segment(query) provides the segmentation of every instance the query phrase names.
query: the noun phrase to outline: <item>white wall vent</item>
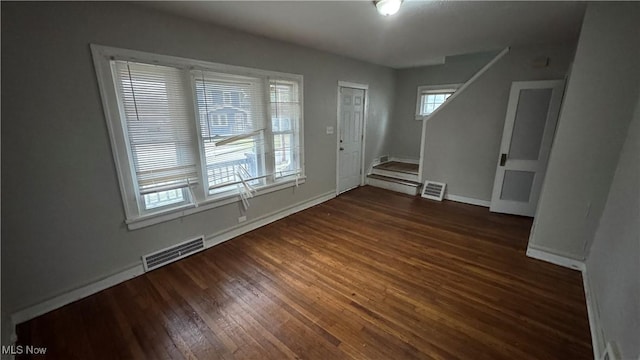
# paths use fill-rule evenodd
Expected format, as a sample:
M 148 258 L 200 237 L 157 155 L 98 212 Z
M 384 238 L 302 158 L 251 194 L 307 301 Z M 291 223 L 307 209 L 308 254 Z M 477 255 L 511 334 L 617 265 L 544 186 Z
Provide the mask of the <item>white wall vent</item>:
M 379 163 L 384 163 L 389 161 L 389 157 L 388 155 L 384 155 L 379 158 Z
M 446 184 L 427 180 L 423 188 L 422 194 L 421 196 L 425 198 L 440 201 L 443 199 L 446 186 Z
M 167 264 L 178 260 L 200 251 L 204 249 L 204 236 L 200 236 L 200 237 L 186 241 L 164 249 L 142 256 L 143 264 L 146 273 L 147 272 Z

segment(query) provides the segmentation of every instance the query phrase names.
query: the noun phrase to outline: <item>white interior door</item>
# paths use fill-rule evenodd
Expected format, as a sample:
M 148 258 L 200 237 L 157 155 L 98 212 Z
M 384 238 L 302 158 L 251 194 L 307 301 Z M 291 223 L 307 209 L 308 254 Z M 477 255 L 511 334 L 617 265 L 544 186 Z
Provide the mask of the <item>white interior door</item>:
M 345 87 L 340 87 L 339 117 L 339 130 L 338 139 L 339 143 L 338 162 L 338 194 L 359 186 L 362 172 L 362 150 L 364 110 L 365 90 Z
M 560 80 L 513 82 L 511 88 L 497 169 L 495 178 L 490 211 L 528 216 L 534 216 L 546 169 L 550 151 L 555 131 L 564 89 L 564 81 Z

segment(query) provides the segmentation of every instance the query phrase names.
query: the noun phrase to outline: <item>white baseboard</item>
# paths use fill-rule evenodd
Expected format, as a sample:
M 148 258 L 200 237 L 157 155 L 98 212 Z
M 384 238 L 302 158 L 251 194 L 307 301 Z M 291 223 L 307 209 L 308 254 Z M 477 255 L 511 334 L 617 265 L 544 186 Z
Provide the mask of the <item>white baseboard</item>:
M 372 178 L 367 178 L 367 184 L 371 186 L 386 189 L 392 191 L 414 196 L 419 194 L 419 187 L 383 180 Z
M 86 285 L 67 292 L 35 305 L 26 308 L 11 315 L 11 319 L 14 325 L 27 321 L 68 304 L 86 297 L 140 275 L 145 272 L 141 263 L 102 279 L 90 283 Z
M 419 164 L 420 160 L 418 159 L 407 158 L 397 157 L 391 156 L 390 158 L 389 156 L 389 161 L 394 161 L 406 163 L 415 164 Z
M 592 291 L 592 287 L 587 274 L 587 270 L 585 262 L 561 255 L 558 255 L 545 250 L 528 247 L 526 254 L 529 257 L 555 264 L 564 267 L 580 271 L 582 275 L 583 285 L 584 290 L 590 330 L 591 334 L 592 344 L 594 359 L 599 360 L 605 348 L 606 344 L 605 338 L 600 325 L 599 315 L 595 293 Z
M 533 248 L 529 246 L 527 249 L 526 254 L 529 257 L 548 262 L 553 264 L 572 269 L 580 271 L 584 271 L 585 267 L 584 262 L 564 256 L 555 254 L 545 250 Z
M 295 213 L 309 208 L 337 197 L 335 191 L 332 191 L 313 198 L 309 200 L 295 204 L 282 210 L 270 213 L 255 219 L 250 222 L 230 228 L 214 234 L 209 235 L 205 239 L 205 247 L 209 248 L 216 245 L 253 230 L 286 217 Z
M 482 200 L 466 197 L 450 194 L 445 194 L 444 199 L 473 205 L 486 207 L 490 207 L 491 202 L 486 200 Z
M 592 342 L 593 353 L 596 360 L 600 359 L 606 347 L 606 341 L 601 327 L 596 297 L 587 274 L 586 264 L 582 272 L 582 276 L 589 322 Z
M 22 323 L 71 303 L 128 280 L 143 274 L 144 270 L 142 261 L 119 272 L 49 299 L 40 303 L 16 312 L 11 315 L 12 327 L 15 333 L 15 325 Z M 270 213 L 251 221 L 238 226 L 232 227 L 215 234 L 210 235 L 205 238 L 205 247 L 208 248 L 265 225 L 329 200 L 335 197 L 335 191 L 332 191 L 315 197 L 309 200 L 304 201 L 281 210 Z

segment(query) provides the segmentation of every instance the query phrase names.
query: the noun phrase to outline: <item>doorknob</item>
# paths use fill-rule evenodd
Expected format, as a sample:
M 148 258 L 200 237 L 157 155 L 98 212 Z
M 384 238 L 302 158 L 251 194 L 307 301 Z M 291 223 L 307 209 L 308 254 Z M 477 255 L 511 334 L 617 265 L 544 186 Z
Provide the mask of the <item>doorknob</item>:
M 341 152 L 342 151 L 345 149 L 342 147 L 339 148 Z
M 502 153 L 501 155 L 500 162 L 500 166 L 505 166 L 506 161 L 507 159 L 507 155 L 506 153 Z

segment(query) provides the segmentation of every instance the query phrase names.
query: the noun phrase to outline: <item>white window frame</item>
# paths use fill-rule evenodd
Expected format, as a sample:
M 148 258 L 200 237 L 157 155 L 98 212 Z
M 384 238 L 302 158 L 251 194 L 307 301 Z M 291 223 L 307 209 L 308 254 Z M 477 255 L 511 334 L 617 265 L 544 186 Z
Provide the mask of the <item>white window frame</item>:
M 128 148 L 128 139 L 124 130 L 110 61 L 119 60 L 154 64 L 182 69 L 190 87 L 185 89 L 185 93 L 194 105 L 191 111 L 192 123 L 194 134 L 199 130 L 193 82 L 191 74 L 192 70 L 200 70 L 249 76 L 265 79 L 267 88 L 269 79 L 279 79 L 298 82 L 300 107 L 299 142 L 300 174 L 276 179 L 270 183 L 258 188 L 260 195 L 290 187 L 296 186 L 305 182 L 304 147 L 304 84 L 302 75 L 277 72 L 210 62 L 91 44 L 93 59 L 107 125 L 125 213 L 125 222 L 130 230 L 137 229 L 236 202 L 242 201 L 237 190 L 209 196 L 208 190 L 204 188 L 203 167 L 198 168 L 199 183 L 184 191 L 188 198 L 187 203 L 176 206 L 167 206 L 149 211 L 140 211 L 137 186 L 134 182 Z M 268 126 L 270 130 L 270 113 L 267 111 Z M 196 137 L 197 144 L 193 145 L 200 147 L 200 137 Z M 201 164 L 203 159 L 197 161 Z
M 463 84 L 444 84 L 442 85 L 426 85 L 418 86 L 417 92 L 416 105 L 415 120 L 423 120 L 428 118 L 431 114 L 421 114 L 422 100 L 423 95 L 437 94 L 446 93 L 451 93 L 451 97 Z M 444 101 L 446 102 L 448 99 Z

